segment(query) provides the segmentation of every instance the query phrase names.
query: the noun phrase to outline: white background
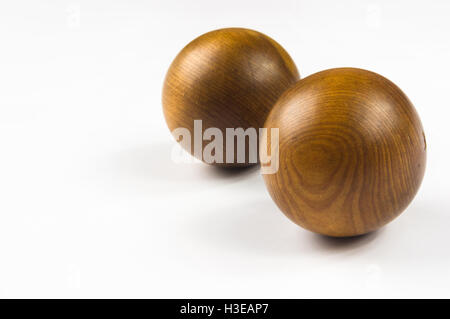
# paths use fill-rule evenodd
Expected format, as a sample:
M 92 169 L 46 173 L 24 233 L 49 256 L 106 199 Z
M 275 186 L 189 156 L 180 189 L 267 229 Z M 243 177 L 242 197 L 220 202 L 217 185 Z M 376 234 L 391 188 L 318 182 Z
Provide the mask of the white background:
M 450 198 L 447 185 L 449 180 L 450 5 L 449 1 L 243 1 L 1 1 L 0 6 L 0 296 L 5 297 L 326 297 L 450 297 Z M 386 76 L 402 88 L 415 105 L 422 119 L 428 143 L 428 160 L 424 182 L 414 201 L 401 216 L 378 232 L 356 239 L 330 239 L 303 230 L 285 218 L 270 198 L 257 169 L 233 174 L 201 164 L 176 164 L 171 161 L 172 139 L 162 114 L 161 89 L 165 73 L 176 54 L 192 39 L 210 30 L 232 26 L 248 27 L 265 33 L 283 45 L 296 62 L 302 77 L 332 67 L 352 66 L 369 69 Z

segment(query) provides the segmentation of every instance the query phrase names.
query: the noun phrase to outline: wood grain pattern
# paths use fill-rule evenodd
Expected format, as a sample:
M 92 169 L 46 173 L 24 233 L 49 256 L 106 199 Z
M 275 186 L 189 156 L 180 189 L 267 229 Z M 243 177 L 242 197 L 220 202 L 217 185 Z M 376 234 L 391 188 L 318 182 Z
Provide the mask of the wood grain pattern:
M 276 42 L 264 34 L 251 30 L 239 28 L 230 28 L 213 31 L 205 34 L 192 41 L 177 56 L 170 67 L 165 79 L 162 98 L 164 115 L 168 126 L 171 131 L 179 127 L 187 127 L 193 137 L 194 120 L 202 119 L 203 123 L 203 131 L 210 127 L 215 127 L 221 129 L 225 139 L 225 128 L 246 128 L 253 127 L 257 129 L 263 126 L 269 112 L 282 93 L 299 79 L 299 74 L 294 63 L 286 51 Z M 223 166 L 245 166 L 249 164 L 247 153 L 245 164 L 236 163 L 235 157 L 235 164 L 215 164 Z M 224 149 L 224 162 L 227 153 Z M 189 151 L 193 155 L 193 147 Z M 209 142 L 203 142 L 204 146 Z
M 414 197 L 421 183 L 424 173 L 426 158 L 426 143 L 422 125 L 414 107 L 406 96 L 395 84 L 378 74 L 364 70 L 351 68 L 342 68 L 323 71 L 312 75 L 300 81 L 283 94 L 269 116 L 264 126 L 280 128 L 279 159 L 279 169 L 277 173 L 263 176 L 270 194 L 281 210 L 294 222 L 307 229 L 321 234 L 340 237 L 360 235 L 377 229 L 391 221 L 402 212 Z

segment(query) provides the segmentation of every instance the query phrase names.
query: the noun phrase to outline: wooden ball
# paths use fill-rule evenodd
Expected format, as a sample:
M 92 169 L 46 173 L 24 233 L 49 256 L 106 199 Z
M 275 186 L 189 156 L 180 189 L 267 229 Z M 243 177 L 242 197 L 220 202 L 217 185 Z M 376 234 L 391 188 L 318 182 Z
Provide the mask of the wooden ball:
M 426 160 L 426 142 L 421 122 L 415 109 L 405 94 L 391 81 L 373 72 L 351 68 L 339 68 L 319 72 L 300 81 L 283 94 L 271 112 L 265 124 L 266 128 L 279 128 L 279 169 L 275 174 L 262 175 L 271 196 L 283 213 L 295 223 L 313 232 L 336 237 L 356 236 L 376 230 L 391 221 L 403 211 L 415 196 L 423 178 Z
M 236 156 L 233 163 L 226 163 L 226 151 L 225 146 L 226 128 L 262 128 L 269 112 L 282 93 L 299 79 L 299 74 L 293 61 L 286 51 L 276 42 L 267 36 L 256 31 L 240 28 L 229 28 L 209 32 L 197 38 L 190 43 L 180 52 L 171 65 L 165 79 L 162 98 L 164 115 L 168 126 L 171 131 L 180 127 L 186 128 L 190 131 L 192 140 L 194 140 L 194 120 L 202 120 L 202 133 L 209 127 L 221 129 L 224 138 L 223 163 L 212 163 L 216 165 L 232 167 L 249 165 L 248 143 L 246 143 L 246 158 L 244 163 L 238 163 Z M 194 147 L 192 141 L 189 152 L 194 155 Z M 202 144 L 203 148 L 210 142 L 206 140 Z

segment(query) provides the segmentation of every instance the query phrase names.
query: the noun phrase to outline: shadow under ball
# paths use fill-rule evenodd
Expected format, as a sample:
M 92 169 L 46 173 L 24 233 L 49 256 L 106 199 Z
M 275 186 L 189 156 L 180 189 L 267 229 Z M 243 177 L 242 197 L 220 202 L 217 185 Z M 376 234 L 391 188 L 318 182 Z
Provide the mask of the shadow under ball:
M 202 132 L 211 127 L 220 129 L 223 136 L 223 163 L 212 163 L 216 165 L 231 167 L 252 165 L 249 159 L 248 139 L 246 143 L 246 155 L 244 163 L 237 163 L 237 145 L 235 141 L 234 159 L 233 163 L 226 163 L 226 128 L 241 128 L 245 129 L 253 127 L 257 130 L 263 126 L 268 114 L 282 93 L 299 79 L 299 74 L 293 61 L 286 51 L 274 40 L 263 34 L 252 30 L 240 28 L 229 28 L 209 32 L 197 38 L 190 43 L 180 52 L 171 65 L 165 79 L 162 98 L 164 115 L 168 126 L 171 131 L 180 127 L 187 128 L 191 135 L 191 149 L 186 150 L 194 154 L 194 133 L 194 120 L 202 120 Z M 202 150 L 211 141 L 205 140 L 202 145 Z
M 361 235 L 378 229 L 398 216 L 413 199 L 422 181 L 426 162 L 426 143 L 422 125 L 414 107 L 404 93 L 391 81 L 373 72 L 351 68 L 339 68 L 320 72 L 303 79 L 284 93 L 272 110 L 265 124 L 267 128 L 279 128 L 279 170 L 273 175 L 262 175 L 271 196 L 283 213 L 295 223 L 311 231 L 330 236 L 341 237 Z

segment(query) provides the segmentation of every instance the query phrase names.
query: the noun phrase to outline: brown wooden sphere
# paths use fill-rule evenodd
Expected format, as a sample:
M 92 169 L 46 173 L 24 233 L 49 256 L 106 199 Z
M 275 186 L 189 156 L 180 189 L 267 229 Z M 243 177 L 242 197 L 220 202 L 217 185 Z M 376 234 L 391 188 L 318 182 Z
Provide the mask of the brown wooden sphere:
M 285 215 L 295 223 L 313 232 L 336 237 L 354 236 L 374 231 L 391 221 L 403 211 L 415 196 L 423 178 L 426 160 L 426 143 L 422 125 L 414 107 L 404 93 L 391 81 L 373 72 L 351 68 L 338 68 L 320 72 L 303 79 L 284 93 L 272 110 L 265 124 L 266 128 L 279 128 L 279 168 L 276 173 L 263 175 L 270 195 Z
M 222 130 L 224 143 L 223 158 L 223 164 L 213 163 L 217 165 L 233 167 L 249 165 L 248 146 L 246 142 L 246 156 L 245 163 L 238 164 L 235 156 L 234 163 L 226 163 L 226 152 L 225 148 L 226 128 L 262 128 L 269 112 L 282 93 L 299 79 L 299 74 L 293 61 L 288 54 L 277 42 L 265 35 L 256 31 L 240 28 L 228 28 L 209 32 L 197 38 L 191 42 L 180 52 L 171 65 L 165 79 L 162 98 L 164 115 L 168 126 L 171 131 L 180 127 L 187 128 L 191 133 L 192 142 L 194 138 L 194 120 L 202 120 L 202 133 L 208 128 L 213 127 Z M 194 155 L 193 141 L 189 152 Z M 202 148 L 210 142 L 204 141 Z

